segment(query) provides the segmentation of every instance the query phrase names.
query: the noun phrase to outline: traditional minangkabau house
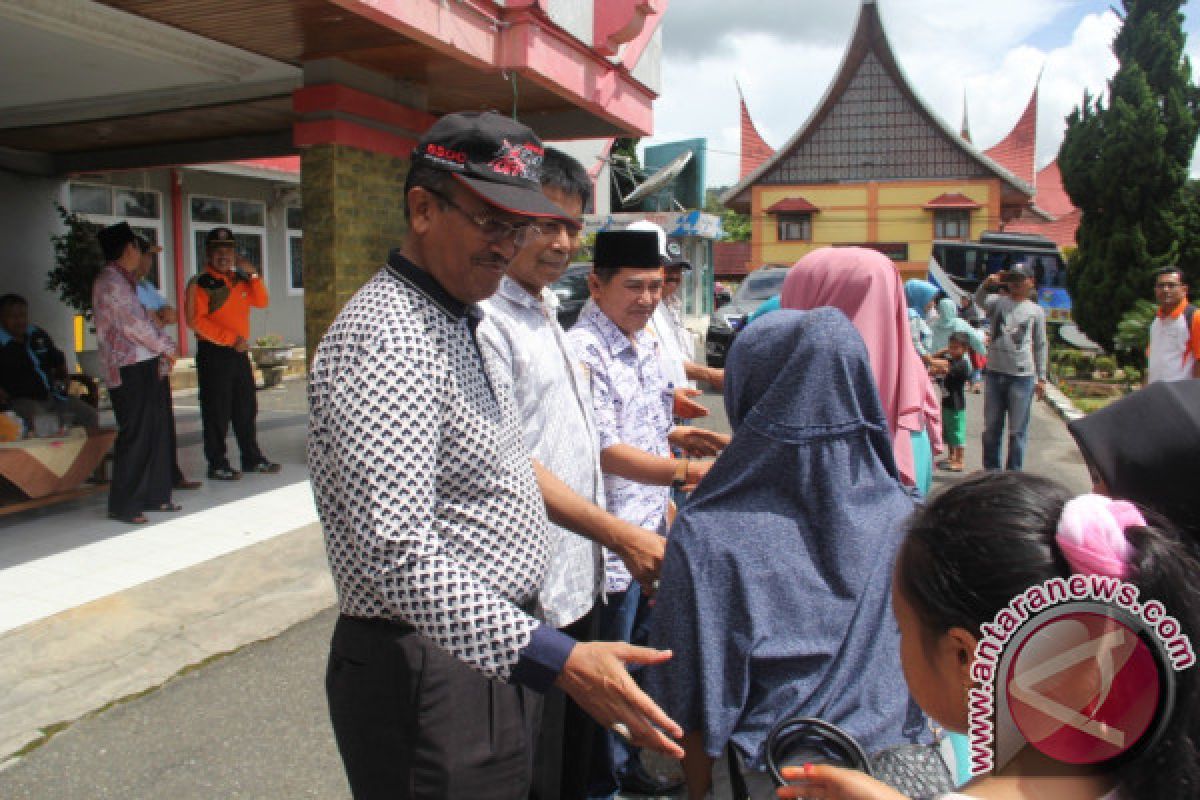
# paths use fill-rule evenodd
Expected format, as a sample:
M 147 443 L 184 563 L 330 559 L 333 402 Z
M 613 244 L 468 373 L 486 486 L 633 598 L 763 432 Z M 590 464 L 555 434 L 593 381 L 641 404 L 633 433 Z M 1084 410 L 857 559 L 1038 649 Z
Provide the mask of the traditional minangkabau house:
M 984 153 L 942 121 L 915 92 L 897 61 L 883 27 L 877 0 L 863 0 L 856 28 L 837 75 L 805 125 L 774 153 L 758 133 L 742 99 L 742 172 L 740 182 L 722 196 L 724 205 L 752 216 L 752 235 L 748 269 L 765 264 L 790 264 L 815 248 L 832 245 L 859 245 L 877 249 L 892 258 L 905 277 L 924 275 L 935 239 L 976 239 L 986 230 L 1018 230 L 1012 225 L 1052 225 L 1066 210 L 1055 164 L 1036 174 L 1033 161 L 1036 114 L 1036 91 L 1033 114 L 997 147 Z M 1044 180 L 1054 209 L 1035 206 L 1035 196 Z

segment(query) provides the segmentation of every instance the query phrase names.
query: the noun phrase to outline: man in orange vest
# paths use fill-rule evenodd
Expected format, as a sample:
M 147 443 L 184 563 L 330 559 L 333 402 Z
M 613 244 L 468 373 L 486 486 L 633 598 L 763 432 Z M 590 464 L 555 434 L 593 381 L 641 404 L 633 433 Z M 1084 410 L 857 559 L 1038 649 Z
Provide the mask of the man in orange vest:
M 242 473 L 232 468 L 226 456 L 226 436 L 231 421 L 240 451 L 242 471 L 275 474 L 281 465 L 269 461 L 262 453 L 256 441 L 255 421 L 257 412 L 256 389 L 247 353 L 249 349 L 249 315 L 251 307 L 264 308 L 268 305 L 268 295 L 257 271 L 248 261 L 237 257 L 235 239 L 230 229 L 218 226 L 205 237 L 206 261 L 204 270 L 187 284 L 186 321 L 197 336 L 196 362 L 205 454 L 208 464 L 208 478 L 214 480 L 238 480 Z

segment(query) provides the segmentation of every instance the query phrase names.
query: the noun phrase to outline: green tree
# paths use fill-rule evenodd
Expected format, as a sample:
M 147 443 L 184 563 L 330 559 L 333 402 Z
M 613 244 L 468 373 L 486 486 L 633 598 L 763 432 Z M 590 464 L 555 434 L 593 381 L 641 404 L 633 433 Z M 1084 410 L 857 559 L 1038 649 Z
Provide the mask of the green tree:
M 63 233 L 50 235 L 55 255 L 55 264 L 48 272 L 45 288 L 57 293 L 63 303 L 90 320 L 92 316 L 92 285 L 96 277 L 106 264 L 97 237 L 100 227 L 56 203 L 55 207 L 64 225 Z
M 628 196 L 636 187 L 640 181 L 636 176 L 643 175 L 637 151 L 638 138 L 618 138 L 614 142 L 610 155 L 614 167 L 610 170 L 613 191 L 612 204 L 614 211 L 625 210 L 620 199 Z M 629 210 L 635 210 L 639 203 Z
M 751 237 L 750 216 L 723 207 L 720 203 L 719 198 L 729 187 L 707 188 L 705 198 L 705 211 L 721 217 L 723 235 L 722 241 L 749 241 Z
M 1112 343 L 1121 315 L 1149 292 L 1152 271 L 1179 258 L 1185 207 L 1184 189 L 1200 123 L 1200 94 L 1192 82 L 1190 63 L 1184 54 L 1182 0 L 1123 0 L 1122 26 L 1113 46 L 1120 66 L 1108 85 L 1107 100 L 1085 94 L 1082 105 L 1070 114 L 1059 160 L 1066 190 L 1083 215 L 1077 237 L 1078 248 L 1070 262 L 1068 282 L 1074 302 L 1073 315 L 1080 327 L 1096 342 Z

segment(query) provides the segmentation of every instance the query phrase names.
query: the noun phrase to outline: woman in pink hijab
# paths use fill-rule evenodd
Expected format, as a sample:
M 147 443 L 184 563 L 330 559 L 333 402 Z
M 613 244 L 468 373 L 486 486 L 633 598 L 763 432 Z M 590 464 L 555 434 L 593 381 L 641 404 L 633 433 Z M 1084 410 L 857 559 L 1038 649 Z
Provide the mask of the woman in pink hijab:
M 782 287 L 781 302 L 783 308 L 806 310 L 827 306 L 839 309 L 852 321 L 866 343 L 874 377 L 889 424 L 896 462 L 904 483 L 927 495 L 932 481 L 933 456 L 944 449 L 941 438 L 940 399 L 928 372 L 912 345 L 902 281 L 893 262 L 876 251 L 853 247 L 826 248 L 817 249 L 800 259 L 789 272 Z

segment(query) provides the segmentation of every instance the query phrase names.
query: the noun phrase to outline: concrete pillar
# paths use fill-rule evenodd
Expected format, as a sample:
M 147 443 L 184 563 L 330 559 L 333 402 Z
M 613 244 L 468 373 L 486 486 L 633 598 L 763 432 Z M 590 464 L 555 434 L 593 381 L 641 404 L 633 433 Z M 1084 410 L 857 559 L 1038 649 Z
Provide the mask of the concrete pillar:
M 424 97 L 412 87 L 343 62 L 324 60 L 305 64 L 305 86 L 294 93 L 293 106 L 299 117 L 294 127 L 295 144 L 301 149 L 304 228 L 305 341 L 309 359 L 325 331 L 348 299 L 384 264 L 389 250 L 400 245 L 406 232 L 402 193 L 411 151 L 420 135 L 437 119 L 421 109 Z
M 310 359 L 320 338 L 348 299 L 384 264 L 388 250 L 400 244 L 406 231 L 401 194 L 408 167 L 406 159 L 339 144 L 323 144 L 309 147 L 302 153 L 302 184 L 304 208 L 304 232 L 305 340 Z

